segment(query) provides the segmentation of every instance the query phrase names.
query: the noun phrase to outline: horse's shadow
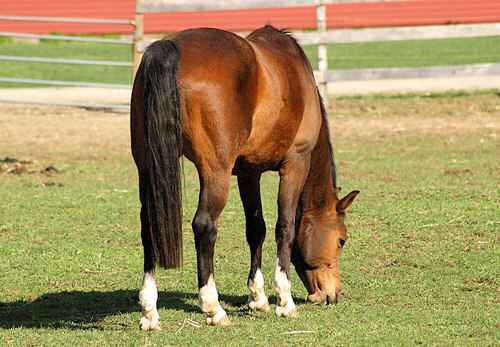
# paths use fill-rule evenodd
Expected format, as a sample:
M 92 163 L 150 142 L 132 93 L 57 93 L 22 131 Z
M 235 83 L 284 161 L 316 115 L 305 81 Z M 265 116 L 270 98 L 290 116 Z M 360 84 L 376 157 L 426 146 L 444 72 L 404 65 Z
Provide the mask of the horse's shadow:
M 105 292 L 96 291 L 84 292 L 80 291 L 47 293 L 32 301 L 21 300 L 9 303 L 0 303 L 0 328 L 7 329 L 19 327 L 32 328 L 37 328 L 92 329 L 102 329 L 103 325 L 100 322 L 107 317 L 121 314 L 141 311 L 138 301 L 138 290 L 117 290 Z M 158 309 L 182 310 L 186 312 L 201 312 L 200 308 L 196 305 L 198 294 L 189 292 L 165 291 L 159 291 Z M 247 296 L 220 295 L 220 299 L 237 310 L 245 309 Z M 270 297 L 270 301 L 275 303 L 275 298 Z M 190 303 L 195 299 L 195 304 Z

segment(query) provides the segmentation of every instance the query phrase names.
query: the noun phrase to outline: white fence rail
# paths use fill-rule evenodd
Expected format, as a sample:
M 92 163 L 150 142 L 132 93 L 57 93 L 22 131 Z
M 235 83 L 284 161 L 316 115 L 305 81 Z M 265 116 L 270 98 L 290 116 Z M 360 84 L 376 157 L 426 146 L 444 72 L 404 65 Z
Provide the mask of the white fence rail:
M 116 66 L 129 67 L 134 65 L 130 62 L 97 61 L 89 60 L 78 60 L 15 56 L 0 56 L 0 61 L 17 61 L 31 63 L 43 63 L 85 65 L 112 66 Z M 90 42 L 113 44 L 122 44 L 133 45 L 133 40 L 124 40 L 56 35 L 44 35 L 20 33 L 0 32 L 0 37 L 31 38 L 69 41 Z M 94 83 L 75 81 L 67 81 L 45 80 L 16 78 L 0 77 L 0 82 L 9 83 L 18 83 L 47 85 L 68 86 L 92 87 L 107 88 L 130 88 L 130 85 Z M 112 24 L 116 24 L 135 25 L 134 21 L 126 20 L 93 19 L 73 18 L 35 17 L 7 16 L 0 16 L 0 20 L 50 22 Z M 69 102 L 64 103 L 53 101 L 42 102 L 38 100 L 27 100 L 0 98 L 0 102 L 37 103 L 86 107 L 109 108 L 128 108 L 128 105 L 106 104 L 100 104 Z
M 133 62 L 115 62 L 23 57 L 0 56 L 0 60 L 66 64 L 125 66 L 132 66 L 135 73 L 148 40 L 144 39 L 143 14 L 155 12 L 182 12 L 208 10 L 223 10 L 301 6 L 316 6 L 317 32 L 297 33 L 295 35 L 301 45 L 318 45 L 318 70 L 314 72 L 322 94 L 327 95 L 327 82 L 347 80 L 396 79 L 414 78 L 445 77 L 500 74 L 500 63 L 467 65 L 463 66 L 441 66 L 417 68 L 364 69 L 344 70 L 328 70 L 327 44 L 340 43 L 411 40 L 491 36 L 500 36 L 500 23 L 427 26 L 326 30 L 326 13 L 325 4 L 353 2 L 376 2 L 380 0 L 229 0 L 155 0 L 137 0 L 135 21 L 93 19 L 38 17 L 0 16 L 0 20 L 55 22 L 65 22 L 123 24 L 134 26 L 134 40 L 122 40 L 54 35 L 43 35 L 0 32 L 0 36 L 107 43 L 114 44 L 133 44 Z M 95 87 L 130 88 L 130 85 L 120 85 L 78 82 L 17 79 L 0 77 L 0 81 L 5 82 L 50 84 Z M 56 102 L 52 103 L 88 107 L 93 104 L 81 103 L 61 103 Z M 94 107 L 129 107 L 124 105 L 96 105 Z M 16 102 L 30 102 L 30 100 L 16 100 Z M 0 101 L 14 101 L 0 98 Z M 406 0 L 390 0 L 394 1 L 408 1 Z
M 361 80 L 391 78 L 415 78 L 444 77 L 497 74 L 500 69 L 500 64 L 483 64 L 454 67 L 447 67 L 388 69 L 336 70 L 328 70 L 327 44 L 342 43 L 433 39 L 490 36 L 500 36 L 500 23 L 452 25 L 439 25 L 385 28 L 349 29 L 326 30 L 326 11 L 324 4 L 354 2 L 374 2 L 382 0 L 236 0 L 229 1 L 222 0 L 136 0 L 136 29 L 134 37 L 134 72 L 137 68 L 145 45 L 143 29 L 143 13 L 160 12 L 181 12 L 262 8 L 277 7 L 304 6 L 316 5 L 317 27 L 316 32 L 294 34 L 300 44 L 305 45 L 311 44 L 318 45 L 318 69 L 315 74 L 322 95 L 327 95 L 327 83 L 331 81 L 348 80 Z

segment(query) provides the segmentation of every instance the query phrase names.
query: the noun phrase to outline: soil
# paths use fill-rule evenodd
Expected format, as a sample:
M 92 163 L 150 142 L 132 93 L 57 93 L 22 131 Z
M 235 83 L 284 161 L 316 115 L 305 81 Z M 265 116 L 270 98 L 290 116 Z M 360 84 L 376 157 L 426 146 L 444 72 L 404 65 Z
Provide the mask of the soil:
M 20 160 L 62 159 L 75 160 L 105 158 L 111 153 L 118 151 L 129 151 L 129 117 L 127 109 L 88 109 L 77 107 L 6 103 L 0 103 L 0 159 L 11 157 Z M 469 96 L 441 98 L 414 97 L 402 98 L 358 98 L 336 99 L 330 102 L 328 113 L 330 117 L 330 126 L 334 139 L 342 139 L 348 141 L 370 137 L 380 138 L 403 133 L 420 132 L 442 134 L 481 131 L 487 136 L 497 137 L 500 126 L 500 97 L 494 94 L 473 94 Z M 93 102 L 117 102 L 130 96 L 126 93 L 121 96 L 114 95 L 117 99 L 107 98 L 103 91 L 85 89 Z M 57 90 L 57 95 L 68 95 L 67 100 L 74 101 L 77 95 L 84 96 L 74 88 L 62 88 Z M 49 89 L 30 89 L 25 92 L 31 94 L 51 94 Z M 4 97 L 5 90 L 0 90 L 0 97 Z M 17 93 L 16 98 L 26 97 Z M 11 89 L 9 93 L 16 91 Z
M 447 78 L 410 79 L 402 80 L 351 81 L 333 82 L 328 84 L 329 95 L 361 95 L 377 93 L 434 92 L 435 91 L 458 90 L 491 89 L 495 88 L 500 89 L 500 75 L 486 76 L 463 77 Z M 131 89 L 86 88 L 84 87 L 57 87 L 55 88 L 24 88 L 0 89 L 0 99 L 25 99 L 43 101 L 51 100 L 61 102 L 79 102 L 101 104 L 127 104 L 130 100 Z

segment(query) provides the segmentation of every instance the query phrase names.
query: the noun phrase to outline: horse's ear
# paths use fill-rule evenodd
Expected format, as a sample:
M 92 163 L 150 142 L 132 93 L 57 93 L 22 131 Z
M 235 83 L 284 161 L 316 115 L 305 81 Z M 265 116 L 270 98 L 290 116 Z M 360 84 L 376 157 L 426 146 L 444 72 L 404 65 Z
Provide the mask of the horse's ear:
M 352 203 L 359 192 L 360 191 L 356 190 L 351 192 L 350 193 L 339 201 L 336 208 L 337 212 L 341 213 L 345 211 Z

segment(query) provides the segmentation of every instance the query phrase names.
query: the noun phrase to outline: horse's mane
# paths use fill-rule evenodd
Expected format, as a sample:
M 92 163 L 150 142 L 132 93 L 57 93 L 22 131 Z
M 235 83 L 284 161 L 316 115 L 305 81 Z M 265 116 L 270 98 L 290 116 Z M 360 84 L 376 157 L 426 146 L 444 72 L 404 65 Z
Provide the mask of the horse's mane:
M 312 73 L 312 69 L 306 55 L 301 47 L 298 43 L 297 40 L 287 28 L 282 29 L 278 29 L 271 25 L 268 24 L 263 27 L 255 30 L 246 37 L 247 39 L 257 41 L 265 41 L 270 43 L 274 42 L 291 52 L 299 55 Z
M 333 187 L 336 188 L 336 167 L 334 162 L 333 151 L 333 147 L 331 141 L 329 127 L 329 123 L 328 121 L 326 109 L 324 105 L 323 99 L 320 93 L 318 88 L 317 87 L 317 92 L 320 104 L 322 117 L 323 122 L 326 128 L 327 136 L 327 142 L 329 155 L 330 165 L 332 180 Z

